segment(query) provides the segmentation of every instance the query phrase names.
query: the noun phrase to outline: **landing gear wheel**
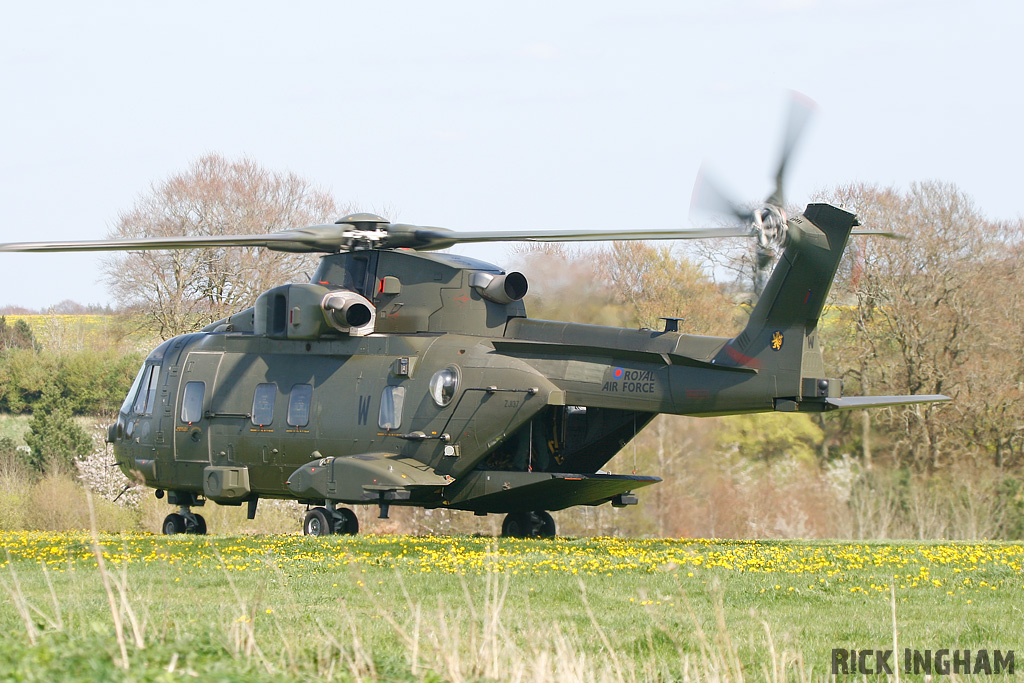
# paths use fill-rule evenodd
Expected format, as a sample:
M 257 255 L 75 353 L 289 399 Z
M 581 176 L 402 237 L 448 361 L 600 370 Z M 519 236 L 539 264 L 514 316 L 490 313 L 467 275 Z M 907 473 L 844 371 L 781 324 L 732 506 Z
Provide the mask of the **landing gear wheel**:
M 536 512 L 520 512 L 507 514 L 502 526 L 502 536 L 516 538 L 545 538 L 555 536 L 556 531 L 555 522 L 549 513 L 544 511 Z
M 194 514 L 194 523 L 186 518 L 185 523 L 186 527 L 185 532 L 187 534 L 200 535 L 207 535 L 207 525 L 204 517 L 198 514 Z
M 181 514 L 175 513 L 171 513 L 164 519 L 162 526 L 162 531 L 164 535 L 173 535 L 186 533 L 186 524 L 185 519 Z
M 311 510 L 306 514 L 303 526 L 303 531 L 305 535 L 312 536 L 326 536 L 332 533 L 332 525 L 329 519 L 329 514 L 326 509 L 318 507 Z
M 537 537 L 548 538 L 556 537 L 556 525 L 551 515 L 546 511 L 539 511 L 533 514 L 539 523 L 536 533 Z
M 526 538 L 531 536 L 532 526 L 529 513 L 510 513 L 506 517 L 502 525 L 502 536 L 514 538 Z
M 358 534 L 359 528 L 359 524 L 357 516 L 351 509 L 345 508 L 339 508 L 335 510 L 336 518 L 334 532 L 338 534 L 350 535 L 354 535 Z

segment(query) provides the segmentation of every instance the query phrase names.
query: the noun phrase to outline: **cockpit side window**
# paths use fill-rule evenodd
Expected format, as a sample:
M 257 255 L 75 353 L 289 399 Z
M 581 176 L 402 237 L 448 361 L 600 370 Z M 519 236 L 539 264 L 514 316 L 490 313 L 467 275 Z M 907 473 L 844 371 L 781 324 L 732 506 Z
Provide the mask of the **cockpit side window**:
M 153 364 L 144 368 L 142 378 L 133 408 L 133 412 L 140 415 L 147 415 L 152 413 L 156 402 L 157 389 L 160 372 L 160 365 Z

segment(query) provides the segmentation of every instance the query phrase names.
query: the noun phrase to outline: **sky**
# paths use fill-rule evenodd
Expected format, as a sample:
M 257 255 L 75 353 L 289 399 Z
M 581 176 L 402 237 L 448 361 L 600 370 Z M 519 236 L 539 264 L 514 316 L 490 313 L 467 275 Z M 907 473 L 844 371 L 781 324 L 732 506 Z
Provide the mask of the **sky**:
M 757 201 L 770 193 L 790 90 L 806 94 L 819 106 L 789 170 L 787 198 L 801 204 L 817 191 L 856 181 L 907 188 L 914 181 L 938 180 L 957 184 L 990 219 L 1017 219 L 1024 215 L 1021 56 L 1018 33 L 1024 24 L 1024 3 L 932 0 L 769 0 L 638 2 L 467 2 L 183 1 L 172 3 L 104 2 L 6 2 L 0 40 L 0 182 L 3 213 L 0 241 L 100 239 L 149 188 L 209 152 L 249 157 L 273 170 L 294 172 L 332 192 L 337 199 L 396 221 L 464 230 L 688 227 L 708 220 L 689 211 L 691 191 L 703 162 L 741 198 Z M 0 254 L 0 303 L 39 309 L 66 300 L 116 305 L 106 290 L 97 254 Z M 461 247 L 462 252 L 507 266 L 512 260 L 505 246 Z

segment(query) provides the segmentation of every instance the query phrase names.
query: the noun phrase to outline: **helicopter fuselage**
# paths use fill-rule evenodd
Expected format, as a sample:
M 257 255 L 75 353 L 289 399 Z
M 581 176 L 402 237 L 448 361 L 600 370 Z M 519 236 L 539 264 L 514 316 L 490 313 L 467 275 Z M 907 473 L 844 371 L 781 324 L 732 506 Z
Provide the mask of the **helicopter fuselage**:
M 289 480 L 304 464 L 329 458 L 358 458 L 406 476 L 415 495 L 389 502 L 511 512 L 509 500 L 491 510 L 476 499 L 492 486 L 512 488 L 509 477 L 520 472 L 522 483 L 550 479 L 556 473 L 595 475 L 656 413 L 702 414 L 773 410 L 772 388 L 752 371 L 694 367 L 701 361 L 677 354 L 682 347 L 699 348 L 708 359 L 729 341 L 724 339 L 516 319 L 507 323 L 508 336 L 392 334 L 307 341 L 259 337 L 249 333 L 211 332 L 180 336 L 166 342 L 147 359 L 131 402 L 126 402 L 113 438 L 118 461 L 125 471 L 142 473 L 147 486 L 203 494 L 229 504 L 257 496 L 323 500 L 328 490 L 294 490 Z M 402 487 L 382 474 L 377 484 L 371 476 L 358 486 L 338 487 L 339 502 L 361 503 L 386 501 L 361 485 Z M 438 368 L 452 371 L 457 383 L 450 401 L 441 406 L 431 394 L 429 381 Z M 617 479 L 613 495 L 601 487 L 599 503 L 656 478 Z M 246 479 L 232 490 L 230 485 L 206 482 L 209 477 Z M 543 509 L 579 504 L 568 499 Z

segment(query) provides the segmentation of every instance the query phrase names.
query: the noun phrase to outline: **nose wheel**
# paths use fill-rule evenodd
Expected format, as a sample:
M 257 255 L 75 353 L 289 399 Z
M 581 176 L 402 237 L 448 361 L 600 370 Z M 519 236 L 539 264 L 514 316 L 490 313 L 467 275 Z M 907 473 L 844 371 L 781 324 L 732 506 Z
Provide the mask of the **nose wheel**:
M 514 538 L 548 538 L 556 536 L 556 525 L 551 515 L 546 511 L 538 511 L 534 512 L 525 512 L 511 513 L 507 515 L 502 525 L 502 536 Z

